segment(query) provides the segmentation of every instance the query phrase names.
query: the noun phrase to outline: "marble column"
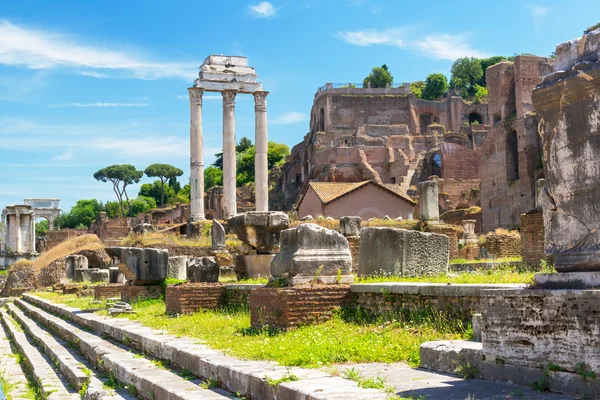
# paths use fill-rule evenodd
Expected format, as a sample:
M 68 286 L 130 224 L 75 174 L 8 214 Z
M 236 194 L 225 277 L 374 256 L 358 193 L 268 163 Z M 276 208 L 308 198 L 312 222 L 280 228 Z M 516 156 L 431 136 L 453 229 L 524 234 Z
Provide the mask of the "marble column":
M 35 215 L 31 214 L 30 217 L 30 225 L 31 229 L 30 234 L 31 241 L 30 244 L 30 248 L 29 252 L 36 252 L 36 240 L 35 219 Z
M 20 214 L 17 213 L 15 216 L 15 224 L 16 228 L 15 233 L 16 231 L 16 243 L 15 248 L 12 252 L 19 253 L 21 252 L 21 218 Z
M 264 91 L 254 92 L 255 106 L 255 145 L 256 149 L 255 164 L 255 195 L 256 211 L 268 211 L 268 157 L 267 159 L 268 147 L 267 120 L 267 104 L 266 99 L 268 92 Z
M 203 89 L 195 88 L 188 89 L 190 98 L 190 195 L 191 199 L 190 214 L 190 221 L 196 221 L 205 220 L 204 207 L 204 176 L 203 153 L 202 109 L 202 101 Z
M 234 216 L 237 212 L 236 207 L 236 150 L 235 127 L 235 103 L 236 91 L 230 90 L 222 91 L 223 101 L 223 191 L 224 201 L 223 218 L 227 219 Z

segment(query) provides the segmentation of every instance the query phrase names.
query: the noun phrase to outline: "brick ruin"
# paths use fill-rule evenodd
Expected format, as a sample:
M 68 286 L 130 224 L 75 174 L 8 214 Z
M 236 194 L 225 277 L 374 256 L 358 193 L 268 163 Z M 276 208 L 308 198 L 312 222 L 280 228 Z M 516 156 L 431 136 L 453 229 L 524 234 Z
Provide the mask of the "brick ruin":
M 455 180 L 448 186 L 452 192 L 443 206 L 455 208 L 463 194 L 479 188 L 479 158 L 476 151 L 481 145 L 488 128 L 483 123 L 488 120 L 487 104 L 471 104 L 449 92 L 441 101 L 431 101 L 418 99 L 410 92 L 408 84 L 397 88 L 334 88 L 332 84 L 327 84 L 316 92 L 311 112 L 310 131 L 302 142 L 294 146 L 284 165 L 275 188 L 282 194 L 273 193 L 272 209 L 290 210 L 310 180 L 332 182 L 354 182 L 370 180 L 385 184 L 398 184 L 405 192 L 414 195 L 416 184 L 432 175 L 447 180 Z

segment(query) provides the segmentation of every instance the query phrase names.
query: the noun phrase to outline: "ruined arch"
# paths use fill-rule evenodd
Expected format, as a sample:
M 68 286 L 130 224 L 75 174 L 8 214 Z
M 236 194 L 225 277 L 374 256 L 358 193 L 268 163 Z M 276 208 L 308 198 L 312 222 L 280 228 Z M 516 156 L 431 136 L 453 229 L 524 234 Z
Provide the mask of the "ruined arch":
M 431 175 L 435 175 L 436 176 L 441 177 L 442 167 L 442 158 L 440 153 L 434 153 L 431 158 L 430 164 L 431 168 Z
M 320 109 L 319 122 L 319 128 L 318 130 L 322 132 L 325 131 L 325 123 L 324 108 L 322 108 Z
M 473 112 L 468 115 L 468 119 L 469 125 L 476 124 L 483 124 L 483 116 L 476 112 Z
M 519 173 L 518 150 L 518 139 L 516 131 L 512 130 L 506 137 L 506 165 L 507 181 L 515 181 L 519 179 Z
M 420 132 L 423 133 L 427 132 L 427 127 L 432 124 L 438 123 L 439 122 L 439 118 L 434 114 L 429 112 L 425 112 L 420 114 L 419 118 L 420 128 Z

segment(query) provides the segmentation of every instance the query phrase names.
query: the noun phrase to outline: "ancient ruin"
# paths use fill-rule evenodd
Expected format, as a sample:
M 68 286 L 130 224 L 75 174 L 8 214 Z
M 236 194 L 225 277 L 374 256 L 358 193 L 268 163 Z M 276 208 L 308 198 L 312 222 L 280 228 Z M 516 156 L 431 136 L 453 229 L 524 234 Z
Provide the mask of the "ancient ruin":
M 253 95 L 255 100 L 255 135 L 256 151 L 255 172 L 256 194 L 256 211 L 268 211 L 267 129 L 266 100 L 268 92 L 262 90 L 262 84 L 256 81 L 257 75 L 252 67 L 248 67 L 246 57 L 235 56 L 209 55 L 200 68 L 199 79 L 195 79 L 194 86 L 188 89 L 190 98 L 190 130 L 191 174 L 190 178 L 191 192 L 191 202 L 190 221 L 205 220 L 204 203 L 204 174 L 203 151 L 202 98 L 204 91 L 222 93 L 223 99 L 223 191 L 224 203 L 223 218 L 228 219 L 236 214 L 236 167 L 235 148 L 236 144 L 235 133 L 235 98 L 238 93 Z

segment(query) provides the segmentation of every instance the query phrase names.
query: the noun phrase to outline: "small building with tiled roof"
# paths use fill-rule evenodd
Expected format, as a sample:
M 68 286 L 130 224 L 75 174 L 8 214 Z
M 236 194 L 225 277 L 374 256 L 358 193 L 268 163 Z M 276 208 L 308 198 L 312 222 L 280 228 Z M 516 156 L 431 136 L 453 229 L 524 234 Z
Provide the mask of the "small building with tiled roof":
M 364 220 L 371 218 L 382 218 L 386 215 L 393 219 L 400 217 L 411 220 L 415 203 L 401 188 L 398 184 L 382 184 L 368 180 L 359 182 L 322 182 L 310 181 L 300 199 L 297 208 L 299 218 L 310 215 L 315 218 L 319 216 L 330 217 L 337 219 L 346 216 L 359 216 Z

